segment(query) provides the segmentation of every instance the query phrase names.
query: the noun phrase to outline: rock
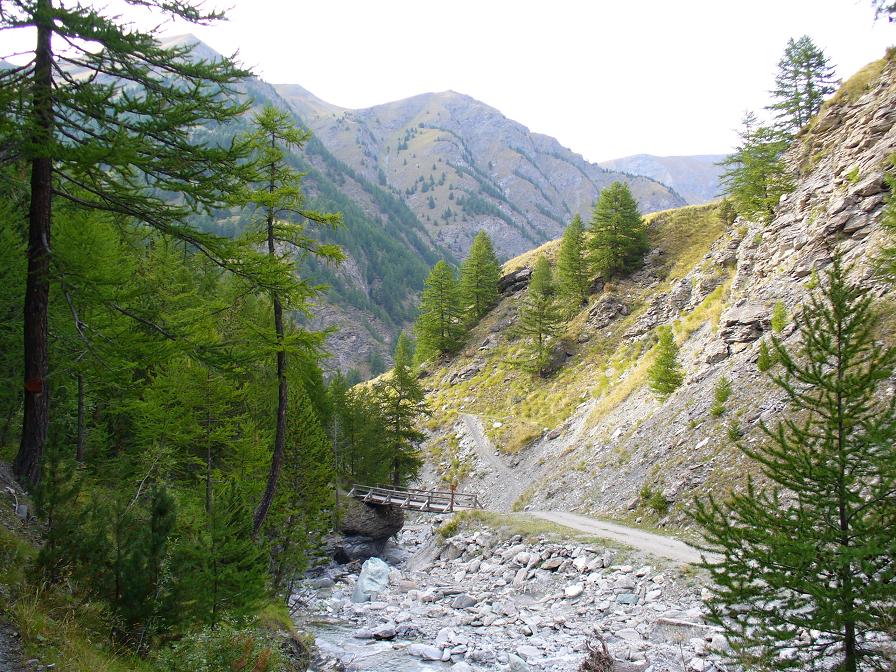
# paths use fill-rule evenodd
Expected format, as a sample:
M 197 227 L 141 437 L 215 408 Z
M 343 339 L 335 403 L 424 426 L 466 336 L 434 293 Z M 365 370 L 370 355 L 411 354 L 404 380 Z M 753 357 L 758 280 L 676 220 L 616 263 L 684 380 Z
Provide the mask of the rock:
M 639 601 L 639 595 L 632 593 L 620 593 L 616 598 L 616 602 L 620 604 L 627 605 L 636 605 Z
M 669 295 L 670 302 L 676 309 L 681 310 L 687 305 L 691 297 L 693 288 L 690 279 L 686 278 L 682 278 L 672 289 Z
M 506 295 L 514 293 L 527 287 L 532 273 L 531 269 L 525 267 L 501 277 L 498 282 L 498 289 L 499 293 Z
M 768 310 L 762 305 L 748 304 L 743 306 L 730 309 L 721 317 L 720 334 L 726 344 L 751 342 L 758 339 L 765 330 L 768 322 Z
M 560 437 L 562 433 L 560 429 L 554 429 L 547 433 L 546 437 L 550 442 Z
M 542 651 L 537 647 L 529 645 L 524 645 L 517 648 L 517 654 L 526 661 L 542 657 Z
M 452 672 L 474 672 L 474 668 L 466 662 L 462 661 L 457 663 L 456 663 L 450 668 Z
M 440 557 L 441 560 L 452 561 L 458 558 L 463 554 L 464 550 L 460 545 L 452 543 L 448 543 L 441 552 Z
M 311 579 L 307 582 L 309 587 L 313 589 L 323 589 L 330 588 L 334 586 L 334 580 L 328 577 L 319 577 L 317 578 Z
M 560 557 L 553 557 L 548 559 L 541 565 L 541 569 L 549 571 L 554 571 L 558 569 L 564 562 L 564 558 Z
M 718 363 L 726 359 L 729 355 L 729 348 L 727 343 L 719 339 L 715 339 L 708 344 L 704 351 L 704 359 L 706 363 L 710 365 Z
M 589 310 L 588 324 L 597 329 L 602 329 L 609 325 L 616 318 L 621 315 L 626 315 L 630 312 L 626 305 L 620 300 L 614 296 L 610 295 L 603 295 Z
M 345 537 L 339 540 L 332 548 L 332 556 L 337 563 L 344 564 L 358 560 L 362 561 L 372 557 L 379 556 L 383 553 L 386 544 L 386 540 L 375 540 L 365 536 L 354 535 Z
M 464 593 L 461 593 L 455 597 L 451 605 L 453 609 L 469 609 L 473 607 L 477 604 L 477 600 L 469 595 Z
M 29 510 L 27 504 L 19 503 L 15 509 L 15 515 L 23 521 L 27 521 L 29 517 Z
M 442 660 L 442 650 L 437 647 L 420 643 L 413 643 L 407 647 L 407 652 L 409 655 L 432 661 L 438 661 Z
M 352 602 L 357 603 L 361 603 L 371 601 L 373 597 L 385 591 L 388 585 L 390 569 L 388 565 L 380 559 L 375 557 L 371 557 L 364 563 L 352 596 Z
M 530 666 L 521 658 L 513 654 L 508 654 L 508 663 L 507 672 L 531 672 Z
M 886 191 L 886 184 L 883 173 L 877 173 L 862 180 L 852 189 L 852 193 L 861 197 L 868 197 Z
M 578 583 L 567 586 L 564 590 L 565 597 L 570 599 L 575 598 L 581 595 L 584 591 L 584 584 Z
M 395 627 L 390 625 L 384 625 L 376 628 L 372 631 L 373 638 L 381 641 L 395 639 L 397 632 Z
M 374 540 L 386 540 L 399 532 L 404 524 L 404 513 L 400 508 L 373 506 L 347 496 L 340 496 L 340 512 L 339 531 L 348 536 L 357 535 L 367 537 Z

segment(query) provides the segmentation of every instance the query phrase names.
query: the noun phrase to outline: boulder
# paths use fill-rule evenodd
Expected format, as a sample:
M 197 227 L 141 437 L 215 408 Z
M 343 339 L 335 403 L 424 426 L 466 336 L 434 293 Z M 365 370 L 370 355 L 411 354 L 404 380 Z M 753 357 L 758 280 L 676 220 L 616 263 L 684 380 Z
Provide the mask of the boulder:
M 532 273 L 531 269 L 525 267 L 501 277 L 498 282 L 498 289 L 499 293 L 506 295 L 512 294 L 527 287 Z
M 730 309 L 721 317 L 720 334 L 724 342 L 728 344 L 735 343 L 746 343 L 754 341 L 760 338 L 768 325 L 768 311 L 765 306 L 754 304 L 748 304 Z
M 400 509 L 390 507 L 369 505 L 349 496 L 340 496 L 340 502 L 341 506 L 339 526 L 339 531 L 346 536 L 356 535 L 363 536 L 376 541 L 384 541 L 396 534 L 401 530 L 404 524 L 404 512 Z
M 589 310 L 588 324 L 600 330 L 605 327 L 619 315 L 626 315 L 630 312 L 627 306 L 619 299 L 611 295 L 603 295 Z
M 346 564 L 355 561 L 362 561 L 372 557 L 382 555 L 386 544 L 386 540 L 374 540 L 367 536 L 355 535 L 350 535 L 331 542 L 330 552 L 335 561 L 341 564 Z
M 389 581 L 390 567 L 381 559 L 374 557 L 367 559 L 364 563 L 352 596 L 352 602 L 357 603 L 361 603 L 370 601 L 376 596 L 386 590 Z

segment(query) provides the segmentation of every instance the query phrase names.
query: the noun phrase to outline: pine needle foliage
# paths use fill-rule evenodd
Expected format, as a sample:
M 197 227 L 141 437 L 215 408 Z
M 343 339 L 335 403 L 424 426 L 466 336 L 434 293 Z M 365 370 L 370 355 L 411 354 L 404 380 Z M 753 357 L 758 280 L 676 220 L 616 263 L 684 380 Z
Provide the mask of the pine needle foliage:
M 440 260 L 432 269 L 425 282 L 419 308 L 419 315 L 414 327 L 417 343 L 415 356 L 417 362 L 424 362 L 441 355 L 455 352 L 461 345 L 464 333 L 464 322 L 459 290 L 454 271 L 444 260 Z
M 730 379 L 723 375 L 718 381 L 714 389 L 713 402 L 710 411 L 714 417 L 718 417 L 725 413 L 725 405 L 732 393 L 732 385 Z
M 557 261 L 557 278 L 558 298 L 566 313 L 570 315 L 574 314 L 587 302 L 590 278 L 587 260 L 585 236 L 583 225 L 579 215 L 575 215 L 565 230 L 560 245 Z
M 518 321 L 514 332 L 525 339 L 523 364 L 525 368 L 544 374 L 551 359 L 552 349 L 563 323 L 560 310 L 556 300 L 553 279 L 549 262 L 545 256 L 541 254 L 535 263 L 526 295 L 520 308 Z
M 490 237 L 483 231 L 479 231 L 473 241 L 467 257 L 461 265 L 460 272 L 459 288 L 463 313 L 468 324 L 472 325 L 480 321 L 498 301 L 497 285 L 501 274 L 501 268 Z
M 684 375 L 678 357 L 679 350 L 671 327 L 661 325 L 658 329 L 658 341 L 654 351 L 654 359 L 647 372 L 650 389 L 663 401 L 667 398 L 683 383 Z
M 607 278 L 617 273 L 627 273 L 638 266 L 649 247 L 645 224 L 638 210 L 637 203 L 627 185 L 622 182 L 614 182 L 601 192 L 594 209 L 590 228 L 592 232 L 590 244 L 593 274 Z
M 770 485 L 761 487 L 748 478 L 746 489 L 721 502 L 713 497 L 697 501 L 695 520 L 701 526 L 709 548 L 721 555 L 720 562 L 704 564 L 714 577 L 713 595 L 708 604 L 712 621 L 721 625 L 746 664 L 764 665 L 769 669 L 815 669 L 822 660 L 839 670 L 892 669 L 893 661 L 882 661 L 883 652 L 875 646 L 875 634 L 893 630 L 896 583 L 896 399 L 879 395 L 896 368 L 896 349 L 880 346 L 874 338 L 877 317 L 863 288 L 848 281 L 848 273 L 837 254 L 820 289 L 813 294 L 799 317 L 801 342 L 799 354 L 791 353 L 775 338 L 773 344 L 784 371 L 771 380 L 787 394 L 791 413 L 774 428 L 763 426 L 767 441 L 738 447 L 760 466 Z
M 809 36 L 804 35 L 797 39 L 789 38 L 784 54 L 778 64 L 778 73 L 775 80 L 775 89 L 770 92 L 775 102 L 767 108 L 774 113 L 779 129 L 788 134 L 795 134 L 815 115 L 820 111 L 824 99 L 835 91 L 838 83 L 834 69 L 822 50 L 816 46 Z

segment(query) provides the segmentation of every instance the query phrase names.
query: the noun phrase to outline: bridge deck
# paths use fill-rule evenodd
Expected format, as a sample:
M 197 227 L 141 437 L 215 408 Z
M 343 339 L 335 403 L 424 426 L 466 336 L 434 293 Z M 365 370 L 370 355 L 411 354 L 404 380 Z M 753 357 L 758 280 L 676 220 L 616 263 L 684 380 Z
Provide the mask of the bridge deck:
M 376 486 L 354 485 L 348 495 L 366 503 L 383 506 L 391 506 L 403 509 L 434 513 L 443 513 L 462 510 L 478 509 L 482 508 L 477 495 L 457 492 L 413 489 L 393 486 Z

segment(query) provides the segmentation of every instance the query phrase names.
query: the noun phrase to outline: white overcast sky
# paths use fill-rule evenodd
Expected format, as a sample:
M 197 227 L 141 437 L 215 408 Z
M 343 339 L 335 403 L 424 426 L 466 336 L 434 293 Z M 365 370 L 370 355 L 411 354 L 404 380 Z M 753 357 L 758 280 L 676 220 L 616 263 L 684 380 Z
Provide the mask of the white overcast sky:
M 643 0 L 639 2 L 591 0 L 455 0 L 436 3 L 423 0 L 328 0 L 313 2 L 293 0 L 211 0 L 211 6 L 230 6 L 227 22 L 208 27 L 167 26 L 168 33 L 191 32 L 221 53 L 239 52 L 242 61 L 270 83 L 298 83 L 322 99 L 347 108 L 366 107 L 430 91 L 455 90 L 481 100 L 534 131 L 551 135 L 592 162 L 638 153 L 666 155 L 729 152 L 736 139 L 734 132 L 745 110 L 763 108 L 787 39 L 807 34 L 827 53 L 841 77 L 847 77 L 896 42 L 896 23 L 874 20 L 870 0 Z M 14 37 L 0 32 L 0 39 L 13 46 Z

